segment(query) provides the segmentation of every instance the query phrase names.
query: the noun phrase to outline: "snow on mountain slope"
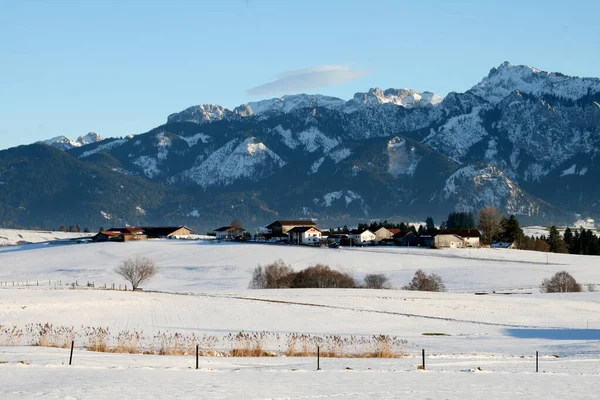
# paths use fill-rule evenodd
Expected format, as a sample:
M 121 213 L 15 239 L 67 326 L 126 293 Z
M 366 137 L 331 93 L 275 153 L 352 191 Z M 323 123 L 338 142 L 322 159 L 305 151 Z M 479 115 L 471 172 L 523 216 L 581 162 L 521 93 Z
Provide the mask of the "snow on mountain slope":
M 536 202 L 530 200 L 528 196 L 498 168 L 490 166 L 480 168 L 470 165 L 458 170 L 447 179 L 443 191 L 443 195 L 446 200 L 453 198 L 456 200 L 456 211 L 474 212 L 486 206 L 504 207 L 508 213 L 518 215 L 535 215 L 540 211 Z
M 227 186 L 240 179 L 247 179 L 255 181 L 265 178 L 273 174 L 275 170 L 283 167 L 286 163 L 283 159 L 255 138 L 251 137 L 244 140 L 234 139 L 215 151 L 205 159 L 199 159 L 194 166 L 180 175 L 183 180 L 196 184 L 204 188 L 214 185 L 219 186 Z
M 426 92 L 420 93 L 411 89 L 391 89 L 383 90 L 379 88 L 373 88 L 365 93 L 356 93 L 353 98 L 345 106 L 344 111 L 349 112 L 356 111 L 362 106 L 372 106 L 385 104 L 389 103 L 407 108 L 426 107 L 432 107 L 442 102 L 443 98 L 431 92 Z
M 521 65 L 513 65 L 506 61 L 497 68 L 493 68 L 487 77 L 468 91 L 483 98 L 492 103 L 498 103 L 511 93 L 517 90 L 538 96 L 547 94 L 566 99 L 576 100 L 588 94 L 589 90 L 593 92 L 600 92 L 600 78 L 584 78 L 572 77 L 557 73 L 552 73 L 540 70 L 533 67 Z
M 394 177 L 397 178 L 402 175 L 413 176 L 421 158 L 420 156 L 416 155 L 414 147 L 407 145 L 406 140 L 398 137 L 395 137 L 389 141 L 387 146 L 388 166 L 388 173 Z
M 313 201 L 314 204 L 325 207 L 332 207 L 334 204 L 339 203 L 345 204 L 346 208 L 355 201 L 366 216 L 368 214 L 369 207 L 366 204 L 363 198 L 357 193 L 353 191 L 349 190 L 340 190 L 324 194 L 321 198 L 314 198 Z
M 431 133 L 422 142 L 458 161 L 466 154 L 473 145 L 479 142 L 488 134 L 482 123 L 483 122 L 479 114 L 482 109 L 479 107 L 474 107 L 470 113 L 450 118 L 445 124 L 436 129 L 431 128 Z
M 339 140 L 334 138 L 330 138 L 314 127 L 311 127 L 307 129 L 302 131 L 297 134 L 297 140 L 304 146 L 305 150 L 311 153 L 316 151 L 320 149 L 326 154 L 335 147 L 339 144 Z
M 167 123 L 184 122 L 189 122 L 202 123 L 221 120 L 232 112 L 219 105 L 211 104 L 203 104 L 195 106 L 191 106 L 180 112 L 171 114 L 167 118 Z
M 238 107 L 234 111 L 240 113 L 245 112 L 249 115 L 258 115 L 270 112 L 279 112 L 288 113 L 297 109 L 309 107 L 323 107 L 331 109 L 339 109 L 344 105 L 345 101 L 341 99 L 333 97 L 321 95 L 298 94 L 284 96 L 280 98 L 276 98 L 247 103 Z
M 71 140 L 64 136 L 58 136 L 44 141 L 42 142 L 57 148 L 62 150 L 66 150 L 70 149 L 74 147 L 80 147 L 87 144 L 94 143 L 104 140 L 102 136 L 94 132 L 90 132 L 84 136 L 80 136 L 75 140 Z
M 103 144 L 101 144 L 94 148 L 94 149 L 83 152 L 78 158 L 84 158 L 96 153 L 100 152 L 104 152 L 108 151 L 129 141 L 129 139 L 116 139 Z

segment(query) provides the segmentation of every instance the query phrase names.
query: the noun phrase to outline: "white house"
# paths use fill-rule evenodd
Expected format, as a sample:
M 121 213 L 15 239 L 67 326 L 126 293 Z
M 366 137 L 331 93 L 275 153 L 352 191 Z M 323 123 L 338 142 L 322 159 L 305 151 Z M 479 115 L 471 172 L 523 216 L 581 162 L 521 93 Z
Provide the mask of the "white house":
M 377 230 L 374 233 L 376 237 L 376 241 L 378 242 L 385 239 L 392 239 L 392 237 L 396 234 L 400 232 L 400 229 L 395 229 L 382 227 Z
M 314 227 L 295 227 L 286 232 L 289 236 L 290 243 L 296 244 L 313 245 L 320 245 L 322 233 L 318 228 Z
M 434 239 L 435 247 L 438 248 L 460 248 L 465 246 L 463 239 L 459 236 L 455 234 L 445 234 L 441 233 L 436 235 Z
M 361 245 L 374 244 L 377 238 L 375 234 L 369 230 L 353 230 L 347 235 L 351 242 L 351 245 Z
M 439 248 L 448 247 L 454 248 L 457 247 L 473 247 L 477 248 L 480 247 L 480 241 L 481 233 L 476 229 L 464 229 L 462 230 L 444 230 L 439 232 L 435 239 L 435 247 Z M 452 236 L 460 239 L 462 243 L 459 244 Z

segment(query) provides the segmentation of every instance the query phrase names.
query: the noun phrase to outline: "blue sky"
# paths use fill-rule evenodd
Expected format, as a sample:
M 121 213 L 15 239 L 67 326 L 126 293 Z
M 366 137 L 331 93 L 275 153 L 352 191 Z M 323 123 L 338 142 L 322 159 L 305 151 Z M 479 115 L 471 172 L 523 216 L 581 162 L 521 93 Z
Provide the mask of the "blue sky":
M 73 138 L 93 130 L 107 137 L 142 133 L 165 122 L 167 115 L 195 104 L 214 103 L 230 108 L 246 102 L 293 92 L 321 93 L 348 99 L 356 92 L 375 87 L 415 88 L 444 95 L 451 91 L 465 91 L 504 60 L 577 76 L 600 76 L 600 20 L 600 1 L 467 0 L 463 1 L 407 0 L 381 1 L 311 1 L 243 0 L 199 1 L 122 1 L 0 0 L 0 149 L 61 135 Z

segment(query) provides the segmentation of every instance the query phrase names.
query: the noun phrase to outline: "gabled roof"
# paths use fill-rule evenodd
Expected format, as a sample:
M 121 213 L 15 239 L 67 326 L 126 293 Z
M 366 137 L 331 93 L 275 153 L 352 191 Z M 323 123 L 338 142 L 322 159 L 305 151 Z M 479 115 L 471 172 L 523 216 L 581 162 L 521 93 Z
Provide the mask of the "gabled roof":
M 288 233 L 303 233 L 311 229 L 314 229 L 320 232 L 321 232 L 319 229 L 313 226 L 309 226 L 307 227 L 295 227 L 288 231 Z
M 395 235 L 401 232 L 400 229 L 396 228 L 385 228 L 391 233 L 393 234 L 391 235 Z
M 463 238 L 470 238 L 481 237 L 481 233 L 476 229 L 471 229 L 467 230 L 443 230 L 438 233 L 439 234 L 444 234 L 455 235 L 459 236 Z
M 284 226 L 316 226 L 316 223 L 311 220 L 278 220 L 265 227 L 268 229 L 272 229 L 275 226 L 279 225 Z

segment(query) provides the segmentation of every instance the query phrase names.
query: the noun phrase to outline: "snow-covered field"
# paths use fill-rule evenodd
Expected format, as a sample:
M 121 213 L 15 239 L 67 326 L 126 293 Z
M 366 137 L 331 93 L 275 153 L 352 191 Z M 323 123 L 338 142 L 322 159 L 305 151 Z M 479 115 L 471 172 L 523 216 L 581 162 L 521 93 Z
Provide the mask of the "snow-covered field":
M 11 246 L 21 242 L 36 243 L 60 240 L 69 239 L 73 239 L 92 236 L 93 233 L 53 231 L 33 230 L 24 230 L 0 228 L 0 246 Z
M 77 336 L 73 367 L 68 365 L 68 350 L 34 347 L 0 347 L 0 398 L 28 398 L 33 396 L 87 398 L 159 398 L 163 397 L 250 398 L 312 398 L 321 397 L 370 398 L 499 398 L 595 398 L 590 386 L 598 379 L 597 365 L 600 360 L 600 292 L 565 294 L 540 294 L 539 283 L 559 270 L 568 270 L 581 283 L 600 284 L 599 258 L 496 249 L 427 250 L 388 247 L 345 249 L 333 249 L 257 244 L 210 243 L 195 241 L 155 240 L 134 243 L 94 243 L 57 246 L 44 243 L 0 248 L 0 325 L 24 327 L 30 322 L 72 327 L 79 334 L 88 326 L 108 328 L 113 336 L 122 331 L 138 332 L 147 339 L 161 332 L 222 338 L 240 332 L 269 332 L 264 347 L 275 352 L 286 350 L 286 335 L 294 333 L 315 336 L 370 337 L 381 334 L 406 339 L 406 358 L 389 360 L 344 358 L 320 360 L 323 371 L 316 371 L 314 358 L 256 358 L 202 357 L 199 371 L 195 371 L 193 357 L 182 357 L 97 353 L 85 351 L 81 336 Z M 299 269 L 318 262 L 351 272 L 360 281 L 367 273 L 386 273 L 396 289 L 406 284 L 418 268 L 439 274 L 445 280 L 449 293 L 432 293 L 366 289 L 246 290 L 254 266 L 280 259 Z M 98 287 L 126 284 L 113 271 L 122 260 L 139 255 L 153 258 L 161 270 L 142 292 L 102 290 Z M 428 353 L 427 371 L 416 371 L 423 347 Z M 540 373 L 535 375 L 534 351 L 540 351 Z M 94 281 L 96 289 L 67 286 L 76 281 L 81 285 Z M 224 350 L 231 344 L 221 339 L 214 347 Z

